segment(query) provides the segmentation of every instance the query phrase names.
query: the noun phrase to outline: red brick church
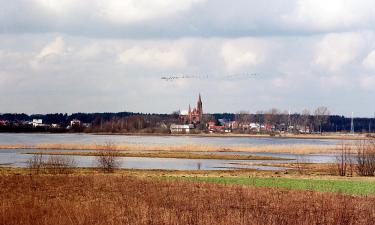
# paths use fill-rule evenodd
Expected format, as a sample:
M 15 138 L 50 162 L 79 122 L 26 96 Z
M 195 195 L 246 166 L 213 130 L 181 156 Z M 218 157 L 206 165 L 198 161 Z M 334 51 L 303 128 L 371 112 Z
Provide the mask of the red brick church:
M 189 103 L 189 108 L 187 112 L 188 113 L 181 114 L 180 116 L 184 123 L 194 124 L 198 124 L 201 123 L 203 114 L 203 106 L 201 98 L 201 97 L 200 93 L 198 99 L 197 103 L 197 107 L 192 109 L 191 108 L 190 104 Z

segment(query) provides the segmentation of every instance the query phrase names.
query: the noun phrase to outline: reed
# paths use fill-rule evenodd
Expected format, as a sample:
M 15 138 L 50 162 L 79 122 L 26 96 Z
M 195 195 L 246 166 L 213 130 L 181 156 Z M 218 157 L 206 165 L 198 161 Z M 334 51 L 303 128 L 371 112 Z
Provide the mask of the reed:
M 250 146 L 246 145 L 233 145 L 229 146 L 207 145 L 195 145 L 197 144 L 165 146 L 167 145 L 148 145 L 126 144 L 116 144 L 113 150 L 142 151 L 172 151 L 177 152 L 179 151 L 184 152 L 188 151 L 191 152 L 198 151 L 211 152 L 215 151 L 252 152 L 266 152 L 289 153 L 299 154 L 318 153 L 330 153 L 338 151 L 335 145 L 321 145 L 299 144 L 271 145 L 254 145 Z M 106 148 L 104 144 L 81 144 L 59 143 L 41 143 L 43 144 L 29 145 L 0 145 L 0 149 L 38 149 L 43 150 L 47 149 L 60 150 L 103 150 Z
M 285 158 L 266 156 L 245 155 L 227 154 L 202 154 L 183 152 L 151 152 L 147 153 L 141 152 L 120 152 L 112 151 L 113 157 L 135 157 L 158 158 L 170 158 L 193 159 L 212 159 L 235 160 L 290 160 L 292 159 Z M 101 156 L 103 151 L 91 152 L 82 152 L 76 151 L 74 152 L 40 152 L 34 153 L 36 152 L 27 153 L 25 154 L 42 155 L 65 155 L 88 156 Z

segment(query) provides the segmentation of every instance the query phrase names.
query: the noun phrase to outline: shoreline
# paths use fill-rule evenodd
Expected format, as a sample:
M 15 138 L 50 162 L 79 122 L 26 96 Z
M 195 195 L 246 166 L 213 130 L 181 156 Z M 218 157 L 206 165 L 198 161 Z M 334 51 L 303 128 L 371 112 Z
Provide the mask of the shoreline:
M 249 134 L 227 133 L 223 134 L 215 133 L 211 134 L 207 133 L 191 134 L 177 134 L 155 133 L 119 133 L 105 132 L 87 133 L 83 132 L 75 133 L 66 132 L 62 133 L 44 132 L 3 132 L 2 134 L 46 134 L 57 135 L 61 134 L 74 135 L 102 135 L 125 136 L 144 136 L 167 137 L 194 137 L 201 138 L 199 137 L 210 138 L 258 138 L 281 139 L 305 139 L 309 140 L 313 139 L 336 140 L 374 140 L 374 137 L 368 137 L 363 134 L 352 135 L 344 134 L 340 133 L 340 134 L 331 133 L 315 134 L 284 134 L 272 136 L 268 134 Z

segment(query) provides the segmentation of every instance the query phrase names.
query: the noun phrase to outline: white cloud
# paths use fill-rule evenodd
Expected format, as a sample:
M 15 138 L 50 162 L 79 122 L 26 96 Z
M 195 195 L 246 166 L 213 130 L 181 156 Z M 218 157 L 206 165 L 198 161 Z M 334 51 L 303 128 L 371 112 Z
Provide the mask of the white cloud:
M 62 54 L 66 51 L 66 47 L 64 39 L 61 37 L 56 37 L 56 39 L 52 42 L 46 45 L 40 52 L 37 57 L 38 59 L 42 59 L 50 57 L 57 56 Z
M 180 68 L 186 66 L 187 62 L 184 55 L 184 52 L 176 47 L 163 47 L 159 48 L 155 47 L 140 47 L 136 46 L 128 49 L 119 54 L 119 62 L 130 65 L 135 65 L 147 67 L 172 68 Z
M 114 23 L 126 24 L 167 17 L 174 15 L 187 10 L 195 3 L 202 0 L 181 0 L 177 1 L 173 0 L 155 0 L 151 1 L 145 0 L 98 0 L 98 8 L 99 16 L 103 17 L 104 19 Z
M 245 69 L 250 66 L 254 66 L 260 64 L 265 60 L 268 49 L 266 41 L 254 39 L 250 38 L 251 39 L 243 39 L 226 41 L 223 45 L 221 51 L 221 56 L 223 57 L 226 67 L 227 71 L 232 72 L 241 72 L 241 70 Z
M 359 82 L 360 82 L 360 86 L 365 89 L 370 90 L 374 90 L 375 84 L 375 74 L 374 76 L 368 75 L 364 75 L 366 76 L 361 76 Z
M 55 40 L 45 45 L 40 51 L 34 58 L 31 62 L 31 64 L 32 68 L 36 69 L 40 69 L 43 65 L 52 64 L 58 63 L 60 59 L 71 52 L 72 52 L 72 48 L 67 46 L 63 38 L 59 36 L 55 38 Z
M 79 1 L 73 0 L 33 0 L 35 4 L 42 6 L 45 10 L 50 11 L 53 13 L 59 13 L 57 14 L 67 13 L 71 11 L 79 6 Z
M 304 29 L 327 31 L 328 30 L 339 30 L 355 26 L 364 27 L 369 27 L 369 22 L 374 19 L 374 8 L 375 6 L 373 0 L 327 0 L 297 0 L 293 11 L 283 16 L 284 21 L 288 24 Z
M 314 59 L 314 63 L 318 65 L 322 66 L 332 71 L 340 69 L 346 64 L 351 63 L 358 55 L 365 42 L 362 36 L 358 33 L 333 33 L 324 36 L 319 42 L 316 47 L 316 54 Z
M 116 24 L 129 24 L 161 18 L 169 17 L 190 9 L 193 4 L 205 0 L 181 0 L 177 1 L 173 0 L 155 0 L 151 1 L 145 0 L 78 0 L 80 1 L 72 0 L 33 0 L 37 5 L 42 7 L 46 12 L 55 15 L 65 17 L 70 16 L 73 14 L 77 16 L 82 15 L 89 15 L 92 19 L 96 19 L 100 21 L 107 21 Z
M 362 63 L 363 65 L 364 66 L 369 69 L 375 69 L 375 50 L 374 50 L 372 51 L 371 51 L 363 61 Z

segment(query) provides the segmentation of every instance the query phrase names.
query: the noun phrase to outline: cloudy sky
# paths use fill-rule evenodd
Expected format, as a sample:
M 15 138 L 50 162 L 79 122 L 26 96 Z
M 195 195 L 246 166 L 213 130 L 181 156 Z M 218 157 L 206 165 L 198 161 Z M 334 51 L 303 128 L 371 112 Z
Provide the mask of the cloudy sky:
M 43 113 L 54 112 L 102 112 L 106 111 L 169 112 L 187 108 L 188 103 L 195 104 L 198 93 L 202 94 L 205 112 L 227 112 L 267 110 L 272 107 L 299 112 L 306 108 L 312 110 L 321 105 L 327 106 L 332 114 L 349 115 L 353 112 L 357 116 L 375 116 L 375 0 L 235 0 L 61 0 L 0 0 L 0 113 L 9 112 Z M 176 81 L 164 81 L 161 76 L 183 75 L 206 76 L 200 79 L 180 79 Z M 241 75 L 253 73 L 257 75 L 248 77 Z

